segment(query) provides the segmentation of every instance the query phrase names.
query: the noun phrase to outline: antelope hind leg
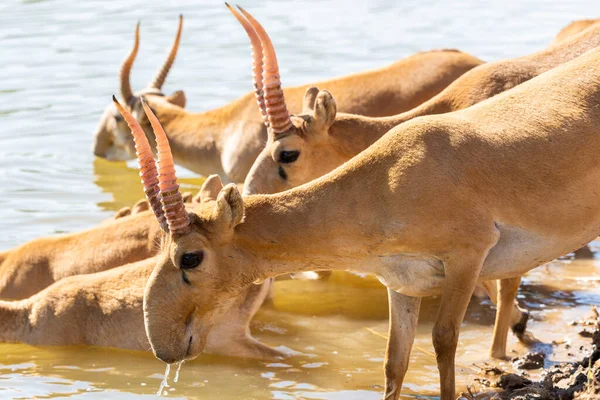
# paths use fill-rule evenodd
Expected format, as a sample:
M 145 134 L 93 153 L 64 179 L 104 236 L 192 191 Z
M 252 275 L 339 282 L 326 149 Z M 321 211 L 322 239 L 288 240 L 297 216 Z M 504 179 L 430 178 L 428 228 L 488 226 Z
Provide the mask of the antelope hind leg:
M 403 382 L 409 363 L 411 350 L 414 340 L 421 301 L 421 298 L 403 295 L 388 289 L 389 311 L 389 335 L 385 363 L 385 376 L 386 380 L 385 385 L 384 400 L 395 400 L 400 399 L 400 395 Z
M 512 331 L 517 337 L 522 343 L 524 339 L 524 333 L 526 332 L 527 324 L 529 317 L 529 311 L 520 307 L 515 295 L 512 305 L 510 315 L 510 327 Z M 484 288 L 495 305 L 498 305 L 498 285 L 500 285 L 500 281 L 485 281 L 481 283 Z
M 518 289 L 521 282 L 521 277 L 516 278 L 502 279 L 497 282 L 498 290 L 497 308 L 493 339 L 491 350 L 491 357 L 501 359 L 506 358 L 507 339 L 509 324 L 514 327 L 512 323 L 512 316 L 515 305 L 515 300 Z

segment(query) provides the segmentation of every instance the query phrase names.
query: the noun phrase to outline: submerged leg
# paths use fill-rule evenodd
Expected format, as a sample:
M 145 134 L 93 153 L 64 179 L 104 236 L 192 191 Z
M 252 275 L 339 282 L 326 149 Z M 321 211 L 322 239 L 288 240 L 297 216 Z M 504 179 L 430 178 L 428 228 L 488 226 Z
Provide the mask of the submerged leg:
M 411 350 L 414 340 L 421 301 L 421 298 L 408 296 L 400 294 L 388 289 L 389 309 L 389 333 L 388 344 L 385 363 L 385 375 L 386 379 L 384 400 L 395 400 L 399 399 L 404 377 L 408 368 Z
M 263 303 L 269 293 L 273 280 L 269 279 L 259 285 L 250 285 L 242 294 L 227 313 L 218 320 L 210 332 L 207 341 L 206 352 L 212 354 L 235 357 L 261 359 L 271 359 L 285 356 L 285 354 L 254 339 L 251 335 L 249 327 L 250 322 Z

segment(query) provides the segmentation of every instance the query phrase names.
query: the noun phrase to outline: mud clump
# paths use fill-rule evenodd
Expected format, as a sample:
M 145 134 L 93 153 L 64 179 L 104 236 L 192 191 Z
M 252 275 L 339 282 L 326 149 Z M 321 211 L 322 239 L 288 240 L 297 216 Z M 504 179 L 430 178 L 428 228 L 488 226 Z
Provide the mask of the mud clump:
M 543 368 L 544 366 L 545 354 L 538 352 L 533 353 L 528 353 L 521 357 L 514 358 L 512 361 L 516 368 L 521 369 L 529 370 Z
M 585 326 L 593 326 L 594 330 L 592 334 L 592 353 L 581 360 L 576 362 L 571 362 L 554 365 L 544 371 L 540 381 L 533 381 L 517 374 L 503 374 L 494 385 L 503 390 L 493 395 L 490 400 L 600 400 L 600 319 L 594 308 L 595 321 L 586 321 Z M 544 357 L 540 357 L 536 353 L 532 353 L 513 361 L 514 365 L 519 368 L 526 369 L 530 366 L 544 364 Z

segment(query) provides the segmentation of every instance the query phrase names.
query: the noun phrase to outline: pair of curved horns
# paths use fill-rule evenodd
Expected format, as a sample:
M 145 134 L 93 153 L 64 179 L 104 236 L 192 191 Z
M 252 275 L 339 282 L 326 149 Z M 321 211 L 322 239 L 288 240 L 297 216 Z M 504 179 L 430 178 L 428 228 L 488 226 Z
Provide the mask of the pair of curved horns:
M 185 209 L 184 202 L 177 183 L 173 158 L 166 134 L 159 121 L 142 97 L 142 104 L 145 112 L 152 126 L 156 138 L 158 159 L 158 164 L 155 162 L 149 142 L 141 126 L 128 110 L 119 103 L 113 95 L 113 102 L 131 129 L 134 139 L 137 157 L 140 169 L 140 174 L 146 196 L 155 215 L 163 231 L 173 234 L 178 233 L 185 233 L 189 230 L 190 220 L 188 213 Z
M 253 66 L 253 77 L 257 101 L 266 125 L 271 128 L 272 132 L 276 134 L 285 132 L 291 128 L 292 124 L 289 112 L 286 105 L 283 91 L 281 87 L 281 83 L 278 64 L 275 51 L 270 38 L 260 23 L 241 7 L 237 6 L 239 12 L 228 4 L 224 3 L 244 28 L 250 40 L 252 48 Z
M 135 60 L 139 47 L 139 28 L 140 24 L 139 21 L 136 25 L 134 47 L 122 64 L 119 76 L 120 78 L 120 87 L 121 95 L 124 101 L 129 102 L 134 95 L 130 83 L 130 74 L 133 63 Z M 183 16 L 180 14 L 178 30 L 173 44 L 167 58 L 157 73 L 150 85 L 149 88 L 161 89 L 172 65 L 176 57 L 180 42 L 183 20 Z

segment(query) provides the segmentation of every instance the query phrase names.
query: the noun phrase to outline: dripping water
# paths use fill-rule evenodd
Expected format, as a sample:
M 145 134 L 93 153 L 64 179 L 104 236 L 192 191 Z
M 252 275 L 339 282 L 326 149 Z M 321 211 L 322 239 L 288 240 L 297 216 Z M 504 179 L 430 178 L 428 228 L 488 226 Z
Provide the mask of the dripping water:
M 171 364 L 167 364 L 166 367 L 164 378 L 161 383 L 159 388 L 156 394 L 160 396 L 161 396 L 164 388 L 169 387 L 168 380 L 168 376 L 169 378 Z
M 185 361 L 182 361 L 178 363 L 178 365 L 175 376 L 173 380 L 176 384 L 178 382 L 179 376 L 180 371 L 182 366 L 184 362 Z

